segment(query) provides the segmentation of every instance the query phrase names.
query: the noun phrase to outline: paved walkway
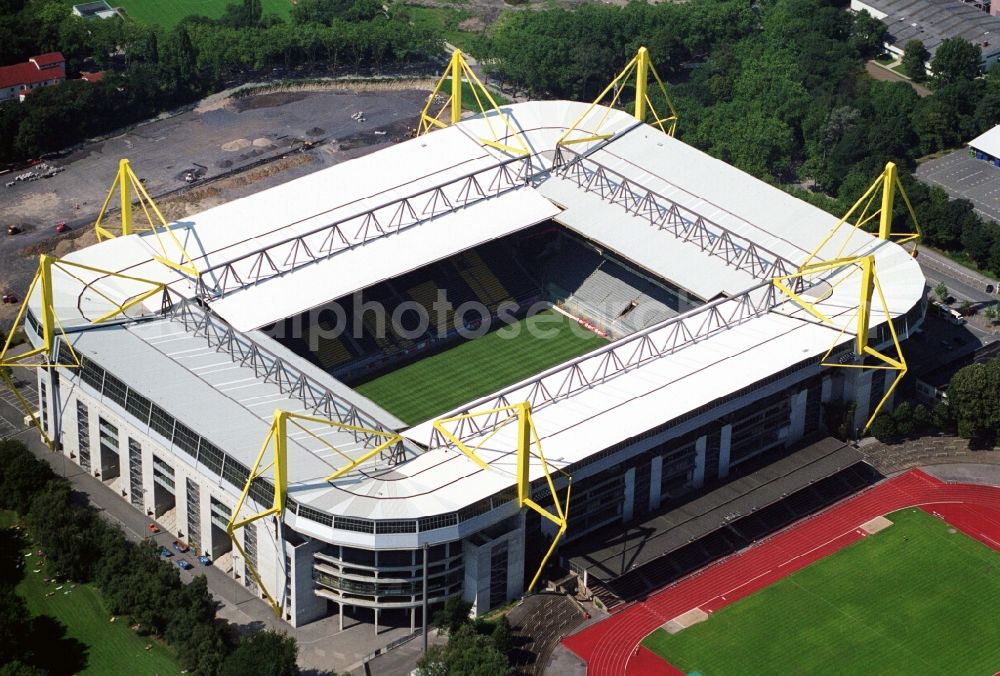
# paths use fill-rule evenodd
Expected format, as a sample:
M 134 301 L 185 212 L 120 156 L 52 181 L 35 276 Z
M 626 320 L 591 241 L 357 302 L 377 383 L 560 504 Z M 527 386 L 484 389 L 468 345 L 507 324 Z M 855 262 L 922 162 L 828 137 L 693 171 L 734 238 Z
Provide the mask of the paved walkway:
M 916 83 L 887 66 L 881 64 L 873 60 L 867 62 L 865 66 L 869 75 L 875 79 L 884 81 L 901 82 L 905 82 L 909 84 L 921 98 L 929 96 L 932 92 L 926 87 Z

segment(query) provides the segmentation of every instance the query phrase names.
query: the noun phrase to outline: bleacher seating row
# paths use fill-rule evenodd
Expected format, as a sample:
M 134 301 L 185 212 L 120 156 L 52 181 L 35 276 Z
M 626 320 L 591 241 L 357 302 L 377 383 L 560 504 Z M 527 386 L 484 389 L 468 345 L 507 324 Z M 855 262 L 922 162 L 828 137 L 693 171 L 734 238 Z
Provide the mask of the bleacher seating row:
M 788 496 L 751 514 L 729 523 L 689 544 L 668 552 L 613 579 L 601 581 L 602 599 L 609 607 L 622 602 L 639 598 L 715 561 L 736 552 L 765 537 L 815 512 L 872 484 L 881 477 L 872 467 L 863 463 L 857 463 Z
M 560 237 L 556 252 L 543 268 L 545 283 L 561 305 L 574 315 L 584 316 L 616 338 L 632 333 L 679 314 L 689 308 L 687 301 L 676 292 L 663 285 L 655 283 L 631 270 L 623 264 L 596 251 L 573 237 Z
M 455 310 L 465 303 L 478 302 L 492 315 L 505 303 L 522 304 L 538 298 L 542 287 L 517 260 L 517 253 L 509 243 L 498 240 L 366 289 L 359 298 L 342 298 L 313 313 L 319 318 L 314 327 L 309 318 L 298 321 L 299 331 L 293 330 L 294 320 L 287 320 L 286 326 L 275 335 L 294 351 L 311 359 L 323 368 L 341 377 L 362 373 L 413 352 L 418 346 L 453 335 L 463 321 L 480 319 L 477 312 L 462 318 Z M 415 303 L 425 310 L 428 321 L 427 329 L 414 336 L 419 327 L 419 318 L 412 312 L 400 312 L 402 331 L 396 331 L 390 319 L 403 302 Z M 385 309 L 381 315 L 363 308 L 376 303 Z M 342 317 L 344 330 L 336 331 L 337 317 Z M 447 303 L 441 307 L 436 304 L 442 292 Z
M 480 314 L 456 312 L 464 303 L 477 302 L 492 316 L 507 302 L 527 307 L 533 300 L 548 299 L 606 331 L 614 339 L 686 311 L 690 304 L 683 292 L 653 281 L 556 226 L 545 224 L 519 234 L 486 244 L 365 289 L 360 297 L 348 296 L 298 318 L 290 318 L 274 335 L 293 351 L 308 358 L 337 377 L 350 382 L 370 376 L 456 335 L 463 322 L 478 321 Z M 429 325 L 417 334 L 419 319 L 413 311 L 401 312 L 402 331 L 395 331 L 390 318 L 405 303 L 423 308 Z M 379 317 L 374 311 L 361 309 L 375 302 L 385 309 Z M 442 293 L 448 302 L 443 307 L 436 304 Z M 344 320 L 340 331 L 333 331 L 337 319 Z

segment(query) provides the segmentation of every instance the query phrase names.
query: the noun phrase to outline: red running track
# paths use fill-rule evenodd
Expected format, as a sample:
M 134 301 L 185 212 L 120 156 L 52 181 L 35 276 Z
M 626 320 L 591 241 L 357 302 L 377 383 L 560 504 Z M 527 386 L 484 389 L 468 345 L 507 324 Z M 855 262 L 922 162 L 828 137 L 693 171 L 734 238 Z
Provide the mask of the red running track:
M 617 676 L 623 674 L 676 673 L 662 670 L 651 671 L 650 659 L 654 654 L 636 648 L 645 636 L 671 619 L 696 607 L 712 612 L 761 589 L 865 536 L 858 526 L 873 518 L 908 507 L 919 506 L 1000 552 L 1000 487 L 945 483 L 919 470 L 912 470 L 849 498 L 794 525 L 733 556 L 710 565 L 700 571 L 665 588 L 644 601 L 631 604 L 605 620 L 565 639 L 563 643 L 587 663 L 588 674 Z

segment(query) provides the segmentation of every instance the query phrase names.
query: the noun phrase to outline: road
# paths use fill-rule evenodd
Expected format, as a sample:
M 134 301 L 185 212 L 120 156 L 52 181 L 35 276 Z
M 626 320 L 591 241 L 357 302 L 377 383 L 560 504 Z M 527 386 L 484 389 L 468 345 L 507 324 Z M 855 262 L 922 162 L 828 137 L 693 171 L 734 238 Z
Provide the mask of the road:
M 928 287 L 932 289 L 939 283 L 944 283 L 950 294 L 959 303 L 966 300 L 979 305 L 997 303 L 996 290 L 1000 282 L 956 263 L 936 251 L 921 247 L 918 260 L 926 278 Z M 983 343 L 994 342 L 997 338 L 992 327 L 980 314 L 970 319 L 966 327 Z M 995 290 L 991 294 L 986 291 L 989 285 Z

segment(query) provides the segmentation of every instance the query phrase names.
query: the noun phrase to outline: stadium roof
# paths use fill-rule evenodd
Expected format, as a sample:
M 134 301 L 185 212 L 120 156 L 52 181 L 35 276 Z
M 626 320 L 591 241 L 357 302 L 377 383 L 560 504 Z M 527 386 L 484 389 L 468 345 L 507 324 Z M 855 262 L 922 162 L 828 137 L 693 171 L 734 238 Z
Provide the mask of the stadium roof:
M 207 301 L 216 319 L 251 328 L 338 297 L 373 280 L 406 271 L 464 247 L 526 227 L 564 208 L 555 218 L 651 271 L 709 299 L 719 292 L 728 295 L 459 409 L 482 410 L 501 402 L 530 401 L 548 460 L 561 468 L 687 413 L 698 423 L 696 409 L 811 359 L 814 364 L 834 343 L 847 344 L 854 335 L 818 321 L 797 306 L 774 297 L 766 264 L 797 266 L 839 220 L 622 113 L 598 108 L 579 128 L 594 131 L 598 117 L 608 112 L 600 132 L 618 131 L 609 141 L 571 146 L 580 154 L 575 163 L 553 168 L 556 142 L 587 106 L 569 102 L 529 102 L 508 109 L 532 151 L 530 171 L 501 193 L 459 204 L 454 191 L 471 173 L 483 177 L 484 191 L 507 168 L 527 162 L 481 146 L 487 127 L 479 117 L 193 216 L 179 224 L 186 243 L 212 292 Z M 195 336 L 174 319 L 153 319 L 142 323 L 73 335 L 78 349 L 183 420 L 248 465 L 259 448 L 274 409 L 307 410 L 305 403 L 269 383 L 245 360 L 238 366 L 208 330 Z M 378 460 L 329 484 L 321 479 L 331 472 L 331 458 L 304 433 L 290 447 L 290 494 L 297 502 L 344 517 L 411 518 L 453 511 L 514 485 L 514 425 L 502 429 L 480 451 L 495 471 L 485 472 L 453 448 L 438 444 L 428 422 L 404 432 L 407 438 L 432 448 L 397 465 Z M 299 265 L 287 242 L 325 236 L 331 222 L 362 223 L 363 215 L 408 195 L 426 199 L 446 183 L 451 206 L 400 228 L 385 227 L 368 238 L 356 227 L 357 241 Z M 860 252 L 873 252 L 892 315 L 903 315 L 923 297 L 924 279 L 917 264 L 902 247 L 844 227 L 819 253 L 820 260 Z M 195 298 L 197 285 L 151 259 L 153 239 L 146 235 L 114 239 L 71 254 L 68 259 L 166 282 L 181 296 Z M 65 326 L 85 324 L 102 308 L 95 289 L 116 297 L 135 295 L 141 284 L 81 274 L 89 288 L 63 275 L 57 282 L 57 311 Z M 860 275 L 842 268 L 819 276 L 830 283 L 820 309 L 845 324 L 857 308 Z M 286 350 L 281 357 L 386 427 L 399 428 L 399 421 Z M 227 291 L 226 265 L 271 247 L 279 273 Z M 687 223 L 683 233 L 652 225 L 621 194 L 645 190 Z M 355 452 L 352 436 L 326 430 L 326 438 Z M 277 353 L 283 348 L 253 330 L 246 337 Z M 615 196 L 597 197 L 605 180 L 616 183 Z M 713 231 L 713 242 L 699 241 L 694 232 Z M 309 532 L 322 537 L 323 526 L 313 523 Z M 384 268 L 370 270 L 376 258 Z

